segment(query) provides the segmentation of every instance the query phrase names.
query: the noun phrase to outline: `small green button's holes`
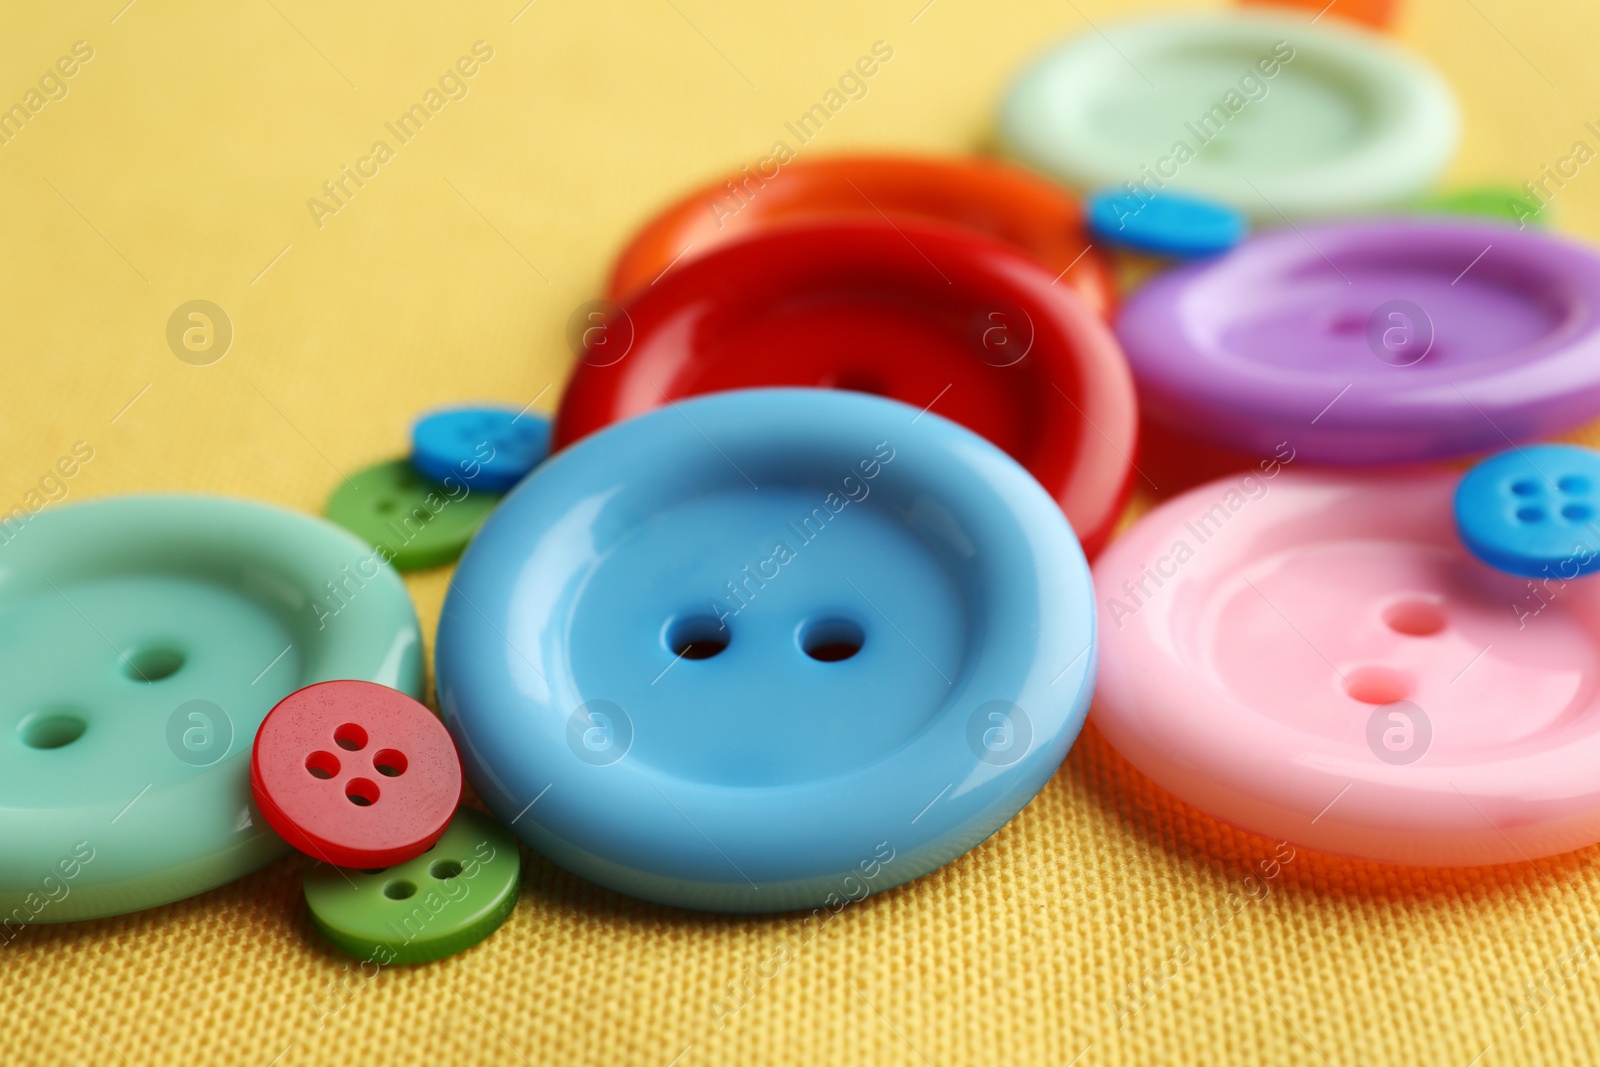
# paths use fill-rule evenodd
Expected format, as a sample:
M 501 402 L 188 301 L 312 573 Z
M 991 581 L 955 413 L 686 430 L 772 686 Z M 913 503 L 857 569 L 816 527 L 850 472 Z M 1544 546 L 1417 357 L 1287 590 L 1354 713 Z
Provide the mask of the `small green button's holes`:
M 369 780 L 362 778 L 354 778 L 347 783 L 345 791 L 348 801 L 358 806 L 369 806 L 376 802 L 379 796 L 379 791 L 377 785 Z
M 313 777 L 321 779 L 329 779 L 337 775 L 340 769 L 340 764 L 338 760 L 333 754 L 321 750 L 310 753 L 305 762 L 306 769 Z
M 124 673 L 134 680 L 142 682 L 154 682 L 170 677 L 181 669 L 186 659 L 184 653 L 172 647 L 163 645 L 152 645 L 128 653 L 123 662 Z
M 416 892 L 416 885 L 408 880 L 398 879 L 388 882 L 383 889 L 384 895 L 390 899 L 401 900 L 412 897 Z
M 430 873 L 433 878 L 440 880 L 446 880 L 457 877 L 462 871 L 461 865 L 454 860 L 441 860 L 433 863 L 430 868 Z
M 340 747 L 350 751 L 358 751 L 366 746 L 368 738 L 366 731 L 359 725 L 352 723 L 346 723 L 336 728 L 334 732 L 334 740 Z
M 404 754 L 397 750 L 391 749 L 379 750 L 374 757 L 374 765 L 378 773 L 387 777 L 398 777 L 406 771 L 408 762 Z
M 85 733 L 87 726 L 85 718 L 76 711 L 63 709 L 46 711 L 29 717 L 20 724 L 19 731 L 23 744 L 36 749 L 53 749 L 62 747 L 75 741 Z

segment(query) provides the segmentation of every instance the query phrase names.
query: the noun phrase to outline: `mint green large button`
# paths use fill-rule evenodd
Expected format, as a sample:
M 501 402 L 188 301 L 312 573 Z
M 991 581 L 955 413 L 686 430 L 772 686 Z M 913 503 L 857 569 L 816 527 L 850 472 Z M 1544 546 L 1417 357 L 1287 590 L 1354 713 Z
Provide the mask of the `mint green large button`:
M 352 954 L 381 965 L 440 959 L 475 945 L 499 927 L 514 909 L 520 885 L 520 854 L 517 838 L 491 817 L 473 808 L 460 808 L 437 843 L 421 855 L 399 866 L 368 871 L 339 868 L 317 861 L 306 868 L 303 887 L 314 924 L 329 941 Z
M 396 572 L 372 559 L 372 549 L 330 523 L 280 508 L 219 497 L 137 495 L 42 511 L 0 547 L 0 674 L 6 690 L 0 705 L 0 944 L 14 936 L 21 922 L 81 919 L 138 910 L 201 892 L 241 876 L 287 850 L 250 801 L 249 753 L 259 723 L 279 699 L 312 682 L 351 677 L 379 682 L 418 696 L 422 682 L 420 636 L 414 609 Z
M 1430 67 L 1381 36 L 1325 18 L 1313 25 L 1305 16 L 1236 9 L 1203 14 L 1142 19 L 1088 30 L 1038 59 L 1013 83 L 1001 107 L 999 134 L 1008 154 L 1081 190 L 1134 185 L 1151 193 L 1166 186 L 1229 203 L 1258 219 L 1347 213 L 1398 203 L 1422 193 L 1449 162 L 1459 137 L 1460 117 L 1450 89 Z

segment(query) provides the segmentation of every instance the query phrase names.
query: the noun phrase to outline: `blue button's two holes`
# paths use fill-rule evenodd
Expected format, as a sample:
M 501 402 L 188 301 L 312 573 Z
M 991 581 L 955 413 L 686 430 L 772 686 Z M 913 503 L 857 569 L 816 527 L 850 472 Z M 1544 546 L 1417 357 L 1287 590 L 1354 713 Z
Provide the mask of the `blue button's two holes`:
M 731 634 L 727 627 L 713 615 L 697 615 L 676 619 L 668 626 L 666 636 L 668 648 L 679 658 L 694 660 L 704 660 L 718 655 L 728 647 Z

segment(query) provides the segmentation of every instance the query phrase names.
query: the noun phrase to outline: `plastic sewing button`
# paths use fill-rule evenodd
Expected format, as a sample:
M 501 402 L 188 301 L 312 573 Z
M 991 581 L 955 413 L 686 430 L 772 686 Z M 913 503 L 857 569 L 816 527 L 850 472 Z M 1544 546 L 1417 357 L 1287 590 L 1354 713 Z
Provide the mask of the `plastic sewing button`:
M 453 480 L 486 493 L 504 493 L 529 473 L 549 453 L 549 421 L 535 413 L 495 407 L 461 407 L 430 413 L 413 426 L 411 464 L 426 478 L 443 486 Z
M 1094 722 L 1111 743 L 1158 784 L 1213 815 L 1259 834 L 1350 857 L 1415 865 L 1468 865 L 1519 862 L 1600 842 L 1600 630 L 1600 587 L 1589 581 L 1524 580 L 1486 568 L 1461 545 L 1453 525 L 1454 474 L 1312 474 L 1272 467 L 1206 484 L 1160 506 L 1110 546 L 1094 567 L 1103 648 Z
M 1457 528 L 1466 547 L 1487 564 L 1512 574 L 1538 578 L 1572 579 L 1600 568 L 1600 452 L 1571 445 L 1539 445 L 1506 451 L 1475 466 L 1460 482 L 1454 501 Z
M 1025 70 L 1008 91 L 999 118 L 1001 139 L 1009 154 L 1079 189 L 1122 187 L 1126 181 L 1154 192 L 1170 187 L 1234 205 L 1258 219 L 1354 213 L 1416 197 L 1429 187 L 1453 156 L 1461 122 L 1447 83 L 1421 61 L 1371 31 L 1286 13 L 1234 10 L 1187 16 L 1170 15 L 1105 25 L 1072 38 Z
M 45 510 L 6 530 L 4 583 L 0 585 L 0 668 L 6 680 L 6 699 L 0 709 L 0 940 L 9 939 L 19 922 L 76 920 L 139 910 L 205 891 L 246 874 L 285 851 L 251 802 L 248 768 L 250 740 L 272 704 L 295 688 L 331 677 L 369 678 L 419 694 L 422 682 L 421 639 L 414 611 L 400 580 L 353 537 L 329 523 L 282 509 L 219 497 L 143 496 L 116 498 Z M 339 601 L 325 583 L 348 576 L 354 595 Z
M 314 924 L 326 939 L 346 952 L 381 965 L 419 962 L 447 957 L 478 944 L 502 925 L 514 909 L 519 893 L 520 857 L 517 839 L 496 821 L 472 808 L 459 809 L 442 837 L 424 853 L 400 865 L 365 870 L 337 868 L 321 862 L 306 867 L 303 888 Z
M 1018 252 L 979 236 L 903 222 L 890 226 L 880 221 L 819 224 L 768 231 L 676 267 L 625 307 L 633 332 L 632 348 L 620 359 L 580 361 L 562 399 L 553 436 L 557 449 L 614 422 L 699 393 L 764 386 L 827 386 L 887 396 L 956 420 L 986 437 L 1024 465 L 1058 501 L 1091 556 L 1109 533 L 1130 487 L 1138 418 L 1131 380 L 1119 349 L 1102 322 L 1040 266 Z
M 1110 267 L 1098 251 L 1089 247 L 1080 207 L 1069 194 L 1026 171 L 984 159 L 868 155 L 805 160 L 774 168 L 770 178 L 760 166 L 692 192 L 646 224 L 618 257 L 609 285 L 610 296 L 618 300 L 653 283 L 666 271 L 729 241 L 782 225 L 845 218 L 941 223 L 982 233 L 1029 254 L 1103 317 L 1111 314 L 1116 290 Z
M 1175 434 L 1263 457 L 1285 442 L 1303 459 L 1342 464 L 1400 463 L 1473 453 L 1559 432 L 1600 414 L 1600 257 L 1589 248 L 1532 230 L 1437 218 L 1395 218 L 1288 228 L 1253 237 L 1219 260 L 1182 267 L 1154 279 L 1127 300 L 1116 327 L 1139 385 L 1141 405 L 1149 420 Z
M 1093 605 L 1084 558 L 1058 508 L 1022 468 L 976 434 L 915 407 L 846 391 L 770 389 L 729 392 L 684 401 L 616 425 L 553 456 L 506 500 L 462 559 L 441 616 L 436 662 L 441 704 L 477 794 L 532 847 L 575 873 L 616 890 L 676 906 L 737 912 L 839 905 L 932 871 L 994 833 L 1048 781 L 1081 727 L 1095 672 Z
M 462 796 L 460 759 L 444 726 L 424 705 L 402 692 L 367 682 L 343 680 L 325 682 L 296 691 L 276 705 L 263 721 L 254 741 L 250 781 L 255 800 L 270 825 L 292 846 L 310 856 L 338 866 L 363 868 L 398 864 L 419 855 L 442 835 Z
M 1131 194 L 1121 190 L 1106 190 L 1089 198 L 1085 208 L 1088 222 L 1094 235 L 1109 244 L 1137 251 L 1179 258 L 1195 258 L 1216 255 L 1226 251 L 1241 241 L 1249 228 L 1244 214 L 1228 206 L 1187 195 L 1169 192 L 1147 197 Z
M 1545 226 L 1547 219 L 1540 205 L 1521 190 L 1509 187 L 1482 186 L 1450 191 L 1425 198 L 1414 205 L 1413 210 L 1427 214 L 1461 215 L 1515 222 L 1522 226 Z
M 406 461 L 391 461 L 366 468 L 338 484 L 325 508 L 329 518 L 365 540 L 399 570 L 417 570 L 441 565 L 456 559 L 500 498 L 463 478 L 447 478 L 439 483 L 431 482 Z

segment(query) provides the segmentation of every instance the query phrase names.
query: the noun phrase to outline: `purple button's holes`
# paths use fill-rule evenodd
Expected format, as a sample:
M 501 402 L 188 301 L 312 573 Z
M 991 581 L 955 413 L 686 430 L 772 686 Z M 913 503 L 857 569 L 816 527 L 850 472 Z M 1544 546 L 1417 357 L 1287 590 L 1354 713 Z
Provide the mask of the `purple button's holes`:
M 383 892 L 386 897 L 396 900 L 408 899 L 416 893 L 416 886 L 410 880 L 398 879 L 388 882 L 383 888 Z
M 166 645 L 152 645 L 133 651 L 126 656 L 123 663 L 124 673 L 134 680 L 142 682 L 154 682 L 170 677 L 181 669 L 185 662 L 185 657 L 182 651 Z
M 856 655 L 864 645 L 865 635 L 859 624 L 849 620 L 833 618 L 808 623 L 801 631 L 800 642 L 802 650 L 813 659 L 823 662 L 836 662 L 848 659 Z
M 377 785 L 371 781 L 363 778 L 350 779 L 346 786 L 345 793 L 348 800 L 353 804 L 365 807 L 373 804 L 379 799 L 379 791 Z
M 697 615 L 674 620 L 667 629 L 666 640 L 669 650 L 677 657 L 692 660 L 704 660 L 718 655 L 728 647 L 731 633 L 717 618 L 709 615 Z
M 1446 618 L 1439 606 L 1431 602 L 1420 600 L 1409 600 L 1393 604 L 1384 609 L 1382 616 L 1384 623 L 1394 631 L 1411 636 L 1429 636 L 1439 632 L 1446 626 Z
M 1520 508 L 1516 511 L 1516 516 L 1519 521 L 1526 523 L 1532 523 L 1543 522 L 1546 518 L 1546 512 L 1541 508 L 1532 506 Z
M 387 777 L 398 777 L 406 771 L 408 762 L 403 753 L 393 749 L 385 749 L 379 751 L 374 757 L 374 766 L 378 773 Z
M 358 751 L 366 746 L 368 739 L 366 731 L 358 725 L 353 723 L 346 723 L 336 728 L 334 732 L 334 738 L 339 747 L 351 751 Z
M 320 779 L 331 779 L 340 772 L 340 763 L 334 754 L 319 750 L 310 754 L 305 761 L 306 770 L 314 777 Z

